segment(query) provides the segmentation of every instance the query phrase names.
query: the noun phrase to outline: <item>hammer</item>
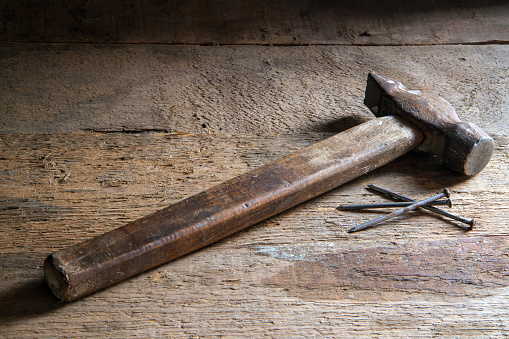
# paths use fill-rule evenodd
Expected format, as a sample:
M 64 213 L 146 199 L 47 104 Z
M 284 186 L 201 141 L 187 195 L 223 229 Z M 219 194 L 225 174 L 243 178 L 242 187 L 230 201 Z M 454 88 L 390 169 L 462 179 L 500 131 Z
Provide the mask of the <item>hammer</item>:
M 460 121 L 452 105 L 441 97 L 414 90 L 409 90 L 399 82 L 372 72 L 368 76 L 364 103 L 378 117 L 294 153 L 225 182 L 109 232 L 56 252 L 47 257 L 44 263 L 45 279 L 53 294 L 62 301 L 71 301 L 99 290 L 201 248 L 330 190 L 379 167 L 414 149 L 430 153 L 439 157 L 445 165 L 468 176 L 474 175 L 481 171 L 490 160 L 494 147 L 494 141 L 476 125 Z

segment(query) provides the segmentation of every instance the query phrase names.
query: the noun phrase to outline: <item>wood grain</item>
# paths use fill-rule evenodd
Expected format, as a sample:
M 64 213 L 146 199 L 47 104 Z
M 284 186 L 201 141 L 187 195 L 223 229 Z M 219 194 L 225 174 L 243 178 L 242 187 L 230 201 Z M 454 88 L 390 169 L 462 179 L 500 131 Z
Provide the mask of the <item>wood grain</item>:
M 352 0 L 334 1 L 274 0 L 225 2 L 216 0 L 172 1 L 152 1 L 148 2 L 111 0 L 107 2 L 95 0 L 73 2 L 24 0 L 18 1 L 1 0 L 0 7 L 0 41 L 34 42 L 127 43 L 210 44 L 274 44 L 291 45 L 314 44 L 373 45 L 457 44 L 472 43 L 507 43 L 509 39 L 509 7 L 505 1 L 486 0 L 481 3 L 474 0 L 453 0 L 434 2 L 423 0 L 406 1 L 402 0 Z
M 508 329 L 508 247 L 507 214 L 509 139 L 503 135 L 495 136 L 496 147 L 493 160 L 478 176 L 467 179 L 418 154 L 410 154 L 350 183 L 206 248 L 71 304 L 58 304 L 42 281 L 42 261 L 47 254 L 119 226 L 244 172 L 329 136 L 315 133 L 259 135 L 149 133 L 64 134 L 2 135 L 0 141 L 0 189 L 2 197 L 0 208 L 1 285 L 0 290 L 0 334 L 7 337 L 87 337 L 100 335 L 110 337 L 150 336 L 181 337 L 309 336 L 394 337 L 404 332 L 407 336 L 502 337 Z M 478 219 L 478 227 L 467 233 L 443 218 L 421 211 L 364 233 L 346 234 L 348 227 L 373 218 L 381 213 L 338 212 L 335 207 L 343 203 L 384 201 L 363 188 L 368 182 L 387 187 L 417 199 L 428 197 L 446 186 L 452 189 L 454 205 L 451 212 Z
M 44 266 L 45 278 L 52 291 L 60 300 L 71 301 L 199 249 L 282 212 L 388 163 L 415 148 L 424 138 L 423 133 L 416 127 L 396 117 L 389 116 L 371 120 L 298 151 L 229 180 L 112 231 L 54 253 L 46 259 Z
M 243 2 L 206 0 L 188 1 L 0 1 L 0 239 L 0 337 L 12 338 L 241 337 L 307 337 L 388 338 L 403 337 L 504 338 L 509 331 L 508 247 L 509 123 L 508 5 L 504 2 L 463 0 L 441 1 L 292 1 L 286 0 Z M 113 229 L 327 137 L 373 117 L 362 104 L 367 72 L 373 70 L 401 81 L 409 87 L 438 94 L 451 102 L 462 120 L 477 124 L 495 138 L 495 157 L 480 175 L 466 179 L 440 166 L 435 160 L 411 153 L 367 175 L 196 252 L 70 304 L 58 304 L 42 280 L 42 262 L 48 254 Z M 454 205 L 450 212 L 478 219 L 478 226 L 467 234 L 454 222 L 420 211 L 364 233 L 346 235 L 347 228 L 379 216 L 382 212 L 337 212 L 338 204 L 385 201 L 362 188 L 370 182 L 420 200 L 448 187 L 452 189 Z
M 325 46 L 297 47 L 231 46 L 97 45 L 0 44 L 0 133 L 45 133 L 91 131 L 183 131 L 195 133 L 262 133 L 335 132 L 363 121 L 372 116 L 363 103 L 367 74 L 372 70 L 402 82 L 410 89 L 420 89 L 442 96 L 454 106 L 461 120 L 476 124 L 489 134 L 505 134 L 509 129 L 506 113 L 509 109 L 509 64 L 507 60 L 509 46 L 445 46 L 369 47 Z

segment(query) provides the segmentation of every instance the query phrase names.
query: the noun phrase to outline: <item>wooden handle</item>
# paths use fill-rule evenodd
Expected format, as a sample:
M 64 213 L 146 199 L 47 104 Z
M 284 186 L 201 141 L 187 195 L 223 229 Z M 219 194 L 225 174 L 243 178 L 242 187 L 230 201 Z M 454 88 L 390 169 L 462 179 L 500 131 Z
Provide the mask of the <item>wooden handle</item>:
M 127 224 L 110 232 L 54 253 L 47 258 L 44 264 L 45 278 L 51 290 L 59 300 L 71 301 L 203 247 L 336 187 L 387 163 L 412 149 L 422 141 L 423 135 L 417 128 L 393 116 L 389 116 L 372 120 L 331 137 L 327 139 L 202 192 L 145 217 Z

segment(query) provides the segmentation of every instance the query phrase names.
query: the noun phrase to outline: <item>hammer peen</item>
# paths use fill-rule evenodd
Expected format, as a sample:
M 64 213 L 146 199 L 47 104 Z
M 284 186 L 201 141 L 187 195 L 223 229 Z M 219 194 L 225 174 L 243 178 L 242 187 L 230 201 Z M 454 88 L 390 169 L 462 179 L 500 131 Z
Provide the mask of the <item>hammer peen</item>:
M 116 283 L 132 276 L 201 248 L 334 188 L 381 166 L 414 149 L 431 153 L 442 159 L 445 165 L 468 176 L 474 175 L 481 171 L 490 160 L 494 147 L 493 139 L 474 124 L 461 122 L 451 104 L 438 96 L 408 89 L 398 82 L 373 72 L 368 75 L 364 104 L 378 117 L 266 165 L 260 167 L 107 233 L 51 254 L 44 262 L 44 273 L 46 281 L 54 295 L 60 300 L 71 301 Z

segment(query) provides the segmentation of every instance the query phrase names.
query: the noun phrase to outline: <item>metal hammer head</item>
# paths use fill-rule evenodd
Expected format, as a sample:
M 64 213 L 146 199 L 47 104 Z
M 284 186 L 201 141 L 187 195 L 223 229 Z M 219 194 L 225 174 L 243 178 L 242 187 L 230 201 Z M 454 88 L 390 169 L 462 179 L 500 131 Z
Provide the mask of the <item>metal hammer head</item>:
M 409 90 L 401 83 L 378 74 L 372 71 L 368 76 L 364 104 L 377 116 L 396 115 L 412 123 L 422 130 L 425 136 L 424 141 L 418 146 L 417 150 L 428 152 L 437 156 L 442 159 L 445 165 L 452 169 L 470 176 L 479 173 L 488 163 L 492 155 L 495 141 L 482 130 L 474 124 L 460 121 L 453 106 L 447 101 L 439 96 L 415 90 Z

